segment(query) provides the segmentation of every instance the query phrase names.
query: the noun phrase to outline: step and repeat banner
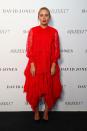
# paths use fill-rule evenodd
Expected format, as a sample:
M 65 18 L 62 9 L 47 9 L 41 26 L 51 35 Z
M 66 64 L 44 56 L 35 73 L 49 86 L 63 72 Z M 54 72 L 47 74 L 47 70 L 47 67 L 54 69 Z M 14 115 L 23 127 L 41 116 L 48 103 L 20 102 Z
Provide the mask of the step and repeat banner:
M 50 25 L 54 27 L 58 30 L 60 39 L 61 59 L 58 61 L 59 63 L 61 74 L 61 82 L 63 87 L 63 91 L 61 96 L 61 100 L 60 98 L 57 103 L 52 110 L 55 111 L 86 111 L 87 109 L 87 0 L 37 0 L 33 1 L 29 0 L 7 0 L 9 1 L 4 0 L 0 0 L 0 111 L 30 111 L 32 110 L 29 104 L 26 103 L 26 95 L 23 91 L 23 86 L 25 81 L 24 70 L 26 66 L 28 59 L 26 56 L 26 52 L 25 51 L 26 47 L 26 43 L 28 32 L 29 29 L 33 26 L 39 25 L 38 16 L 38 10 L 42 7 L 44 6 L 49 8 L 51 12 L 52 18 L 52 22 L 51 20 Z M 43 100 L 39 102 L 39 107 L 42 111 L 44 109 L 44 105 Z

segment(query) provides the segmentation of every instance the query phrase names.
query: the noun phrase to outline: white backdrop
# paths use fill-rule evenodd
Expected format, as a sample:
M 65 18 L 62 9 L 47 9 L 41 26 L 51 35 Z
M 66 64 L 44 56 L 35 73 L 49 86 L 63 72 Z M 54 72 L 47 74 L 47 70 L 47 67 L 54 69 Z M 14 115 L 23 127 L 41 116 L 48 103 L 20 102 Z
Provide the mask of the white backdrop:
M 60 111 L 86 111 L 87 109 L 87 0 L 38 0 L 34 1 L 28 0 L 0 0 L 0 111 L 31 111 L 31 107 L 26 102 L 26 95 L 23 91 L 23 86 L 25 79 L 24 74 L 23 74 L 28 60 L 25 54 L 26 43 L 27 35 L 27 31 L 33 26 L 35 26 L 39 24 L 37 17 L 38 9 L 44 6 L 45 6 L 49 8 L 51 12 L 52 16 L 52 20 L 51 25 L 58 29 L 60 38 L 61 52 L 61 60 L 57 62 L 59 62 L 59 64 L 61 72 L 61 80 L 63 87 L 62 97 L 57 103 L 53 110 Z M 44 101 L 40 102 L 40 108 L 44 106 L 43 102 Z

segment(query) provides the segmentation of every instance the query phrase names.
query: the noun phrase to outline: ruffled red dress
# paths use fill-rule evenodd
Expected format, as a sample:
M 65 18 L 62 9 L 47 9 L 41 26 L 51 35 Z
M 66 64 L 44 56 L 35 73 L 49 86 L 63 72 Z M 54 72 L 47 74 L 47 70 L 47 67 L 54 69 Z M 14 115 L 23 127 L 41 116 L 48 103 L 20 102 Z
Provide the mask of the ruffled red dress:
M 60 57 L 60 52 L 59 37 L 58 32 L 55 28 L 48 25 L 47 27 L 43 28 L 40 25 L 33 27 L 29 30 L 27 39 L 26 48 L 26 55 L 29 59 L 28 58 L 28 62 L 24 71 L 25 79 L 25 81 L 23 91 L 24 92 L 26 93 L 26 101 L 30 104 L 33 112 L 39 103 L 40 98 L 43 96 L 48 106 L 48 109 L 51 109 L 56 102 L 57 100 L 60 96 L 62 89 L 60 78 L 60 69 L 58 64 L 58 60 Z M 36 70 L 35 75 L 36 76 L 32 76 L 30 70 L 30 63 L 33 62 L 34 62 Z M 54 61 L 56 64 L 56 71 L 54 75 L 51 75 L 51 66 Z

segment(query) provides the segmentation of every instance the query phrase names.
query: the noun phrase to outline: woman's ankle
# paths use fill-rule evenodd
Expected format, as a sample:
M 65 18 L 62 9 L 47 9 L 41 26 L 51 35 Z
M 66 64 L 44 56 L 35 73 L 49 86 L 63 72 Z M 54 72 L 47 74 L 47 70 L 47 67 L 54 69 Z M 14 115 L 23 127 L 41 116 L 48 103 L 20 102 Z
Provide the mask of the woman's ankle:
M 40 118 L 40 116 L 39 111 L 36 111 L 34 115 L 34 119 L 37 120 L 41 119 Z

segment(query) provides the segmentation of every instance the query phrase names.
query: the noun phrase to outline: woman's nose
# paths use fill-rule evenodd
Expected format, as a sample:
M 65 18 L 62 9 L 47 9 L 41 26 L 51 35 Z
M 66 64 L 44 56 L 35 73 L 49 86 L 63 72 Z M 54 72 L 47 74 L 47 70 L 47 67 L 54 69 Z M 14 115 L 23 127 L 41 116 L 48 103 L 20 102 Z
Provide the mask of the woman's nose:
M 45 18 L 45 15 L 42 17 Z

